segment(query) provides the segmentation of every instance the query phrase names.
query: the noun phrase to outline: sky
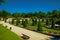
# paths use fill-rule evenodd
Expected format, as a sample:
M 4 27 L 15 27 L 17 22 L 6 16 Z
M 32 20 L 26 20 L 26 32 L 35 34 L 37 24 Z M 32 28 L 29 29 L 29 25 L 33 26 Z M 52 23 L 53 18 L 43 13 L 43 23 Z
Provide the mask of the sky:
M 5 10 L 11 13 L 18 12 L 27 12 L 25 13 L 30 12 L 40 12 L 38 11 L 46 12 L 54 10 L 59 10 L 60 12 L 60 0 L 7 0 L 4 4 L 0 5 L 0 11 L 3 10 Z

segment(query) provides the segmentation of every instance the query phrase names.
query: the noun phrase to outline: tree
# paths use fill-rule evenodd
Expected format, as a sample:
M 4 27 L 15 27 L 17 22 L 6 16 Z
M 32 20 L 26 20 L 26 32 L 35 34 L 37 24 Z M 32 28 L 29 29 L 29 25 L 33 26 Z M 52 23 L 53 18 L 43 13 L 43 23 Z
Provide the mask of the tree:
M 49 12 L 46 14 L 46 18 L 51 18 L 52 17 L 52 13 L 50 12 Z
M 56 20 L 56 24 L 59 24 L 60 26 L 60 18 Z
M 37 18 L 35 18 L 34 24 L 37 25 Z
M 0 0 L 0 5 L 6 1 L 7 0 Z
M 37 24 L 37 18 L 32 18 L 32 26 L 36 26 Z
M 16 21 L 16 26 L 18 26 L 20 22 L 20 20 L 18 18 Z
M 8 12 L 4 10 L 2 10 L 1 12 L 0 10 L 0 15 L 1 13 L 0 17 L 3 17 L 4 21 L 7 17 L 8 18 L 13 16 Z
M 37 27 L 37 31 L 43 32 L 42 31 L 42 27 L 40 21 L 40 19 L 39 19 Z
M 14 19 L 12 19 L 12 24 L 14 24 Z
M 27 16 L 30 18 L 34 17 L 33 16 L 33 13 L 32 12 L 28 12 Z
M 57 10 L 53 10 L 52 12 L 53 18 L 57 18 L 59 14 Z
M 34 26 L 35 25 L 35 21 L 33 17 L 32 22 L 32 26 Z
M 7 18 L 6 17 L 4 21 L 7 22 Z
M 22 24 L 24 28 L 27 27 L 27 20 L 25 19 L 26 20 L 22 20 Z
M 46 14 L 45 13 L 40 11 L 40 12 L 37 13 L 38 18 L 45 18 Z
M 22 19 L 22 24 L 21 22 L 22 26 L 24 23 L 24 19 Z
M 50 24 L 49 23 L 48 19 L 46 19 L 46 25 Z
M 24 22 L 24 27 L 27 27 L 28 23 L 28 20 L 26 18 Z
M 59 19 L 60 17 L 60 10 L 59 12 Z
M 28 25 L 28 20 L 26 18 L 25 21 L 26 25 Z
M 24 18 L 26 17 L 26 13 L 21 13 L 21 17 Z
M 17 12 L 13 13 L 12 16 L 16 18 L 21 17 L 21 14 Z
M 44 18 L 42 18 L 42 22 L 44 22 Z
M 51 20 L 51 29 L 54 29 L 55 26 L 54 19 L 53 17 Z

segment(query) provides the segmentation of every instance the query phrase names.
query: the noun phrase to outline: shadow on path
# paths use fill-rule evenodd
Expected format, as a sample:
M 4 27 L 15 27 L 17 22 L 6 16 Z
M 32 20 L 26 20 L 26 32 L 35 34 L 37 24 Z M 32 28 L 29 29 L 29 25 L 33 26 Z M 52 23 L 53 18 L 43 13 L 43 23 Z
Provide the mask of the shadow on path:
M 60 37 L 53 37 L 55 38 L 50 38 L 50 40 L 60 40 Z

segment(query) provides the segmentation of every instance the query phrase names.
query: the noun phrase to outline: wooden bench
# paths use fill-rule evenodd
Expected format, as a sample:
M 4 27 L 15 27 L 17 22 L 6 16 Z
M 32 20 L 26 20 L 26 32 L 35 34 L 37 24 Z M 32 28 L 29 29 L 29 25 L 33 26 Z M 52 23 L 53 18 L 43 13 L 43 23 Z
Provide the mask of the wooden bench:
M 23 33 L 21 37 L 26 40 L 30 38 L 30 37 L 24 34 Z

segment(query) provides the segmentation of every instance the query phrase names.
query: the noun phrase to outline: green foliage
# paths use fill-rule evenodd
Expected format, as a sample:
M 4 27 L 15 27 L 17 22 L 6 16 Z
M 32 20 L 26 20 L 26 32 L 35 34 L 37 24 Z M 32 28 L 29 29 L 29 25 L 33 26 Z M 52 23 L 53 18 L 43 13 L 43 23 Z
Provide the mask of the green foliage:
M 28 20 L 26 19 L 24 20 L 22 20 L 22 24 L 24 28 L 26 28 L 28 24 Z
M 20 20 L 18 18 L 16 21 L 16 26 L 18 26 L 20 22 Z
M 39 19 L 37 27 L 37 31 L 38 31 L 42 32 L 42 28 L 41 24 L 40 19 Z
M 7 0 L 0 0 L 0 5 L 6 1 Z
M 60 24 L 60 17 L 58 20 L 57 18 L 56 24 Z
M 44 31 L 56 33 L 60 34 L 60 30 L 51 29 L 45 28 L 47 27 L 42 27 L 42 31 Z M 37 29 L 37 26 L 29 26 L 25 28 L 27 28 L 30 29 L 28 28 L 33 29 Z M 40 30 L 40 32 L 41 32 L 41 31 Z
M 51 29 L 45 28 L 47 27 L 42 27 L 43 32 L 44 31 L 51 32 L 55 33 L 60 34 L 60 30 Z
M 0 11 L 0 17 L 6 18 L 6 17 L 10 18 L 9 17 L 19 18 L 23 17 L 21 18 L 37 18 L 35 17 L 43 19 L 41 18 L 53 18 L 51 17 L 55 18 L 59 18 L 60 16 L 60 12 L 57 10 L 53 10 L 52 12 L 48 12 L 47 14 L 43 12 L 39 11 L 41 12 L 33 12 L 35 13 L 31 12 L 25 13 L 20 13 L 16 12 L 12 14 L 11 14 L 8 12 L 4 10 Z
M 51 21 L 51 29 L 54 29 L 55 25 L 54 18 L 52 18 Z
M 3 10 L 1 11 L 0 12 L 0 17 L 3 17 L 5 21 L 6 18 L 12 17 L 12 15 L 8 12 L 4 10 Z
M 7 22 L 7 18 L 6 17 L 4 21 Z
M 46 25 L 49 25 L 49 22 L 47 18 L 46 21 Z
M 50 12 L 49 11 L 46 15 L 47 18 L 51 18 L 52 17 L 52 13 Z
M 25 18 L 25 23 L 28 24 L 28 20 L 26 19 Z
M 37 19 L 36 17 L 34 23 L 35 21 L 35 25 L 37 25 Z
M 22 26 L 24 23 L 24 19 L 22 19 Z
M 16 19 L 12 19 L 12 24 L 14 24 L 14 20 Z
M 13 17 L 17 18 L 21 16 L 20 13 L 15 12 L 15 13 L 12 14 Z
M 32 26 L 36 25 L 35 24 L 34 22 L 36 21 L 33 19 L 32 20 Z
M 22 18 L 26 18 L 26 14 L 24 13 L 22 13 L 21 16 Z
M 44 18 L 42 18 L 42 22 L 44 22 Z
M 57 10 L 53 10 L 52 12 L 53 18 L 58 18 L 59 16 L 59 14 Z

